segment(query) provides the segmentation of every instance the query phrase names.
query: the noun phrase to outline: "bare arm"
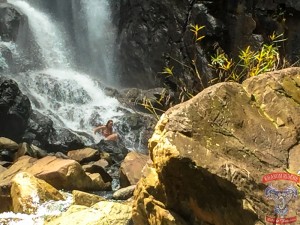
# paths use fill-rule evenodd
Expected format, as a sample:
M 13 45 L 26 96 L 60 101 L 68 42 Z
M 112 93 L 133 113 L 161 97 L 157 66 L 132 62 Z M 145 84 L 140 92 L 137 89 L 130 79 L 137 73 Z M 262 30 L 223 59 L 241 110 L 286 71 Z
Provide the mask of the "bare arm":
M 94 129 L 94 134 L 97 134 L 95 133 L 100 132 L 104 130 L 105 128 L 104 124 L 103 126 L 99 126 L 95 128 Z

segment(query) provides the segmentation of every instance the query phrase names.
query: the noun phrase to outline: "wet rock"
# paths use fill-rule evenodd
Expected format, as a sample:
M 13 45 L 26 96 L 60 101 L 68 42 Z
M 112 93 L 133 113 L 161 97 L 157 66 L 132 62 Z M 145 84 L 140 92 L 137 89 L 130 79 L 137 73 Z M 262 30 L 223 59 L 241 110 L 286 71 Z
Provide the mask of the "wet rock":
M 125 137 L 123 142 L 134 143 L 136 144 L 130 148 L 134 149 L 134 150 L 142 153 L 147 154 L 147 148 L 148 140 L 151 136 L 153 132 L 155 124 L 157 122 L 154 116 L 152 115 L 147 114 L 143 113 L 128 113 L 118 119 L 122 122 L 116 124 L 116 125 L 118 132 L 121 137 Z
M 24 133 L 27 126 L 28 119 L 31 112 L 31 107 L 29 99 L 21 93 L 17 84 L 17 83 L 12 80 L 0 76 L 0 121 L 1 127 L 0 132 L 0 136 L 8 138 L 14 141 L 19 142 Z
M 37 146 L 41 148 L 45 148 L 45 147 L 49 141 L 49 137 L 51 137 L 53 132 L 54 132 L 53 121 L 48 117 L 42 114 L 37 111 L 33 110 L 29 117 L 28 124 L 26 130 L 26 131 L 23 137 L 23 141 L 31 144 L 35 141 L 36 141 L 40 144 L 36 144 Z
M 110 157 L 114 162 L 115 163 L 117 163 L 124 159 L 128 152 L 128 150 L 125 146 L 121 141 L 116 141 L 102 140 L 97 144 L 90 147 L 100 150 L 98 151 L 103 151 L 109 153 Z
M 25 19 L 24 15 L 17 9 L 13 6 L 10 4 L 3 3 L 7 1 L 2 1 L 2 3 L 0 1 L 0 35 L 3 41 L 16 41 L 19 29 L 22 23 Z
M 56 189 L 44 181 L 36 178 L 32 175 L 28 173 L 23 172 L 16 174 L 12 181 L 11 193 L 13 212 L 18 213 L 23 213 L 30 214 L 35 212 L 41 204 L 47 201 L 51 200 L 55 200 L 55 201 L 64 199 L 63 195 Z
M 0 160 L 3 161 L 7 161 L 12 162 L 14 158 L 14 153 L 8 150 L 1 150 L 0 153 Z
M 13 62 L 13 58 L 11 50 L 6 46 L 5 45 L 0 43 L 0 60 L 1 58 L 5 61 L 2 61 L 0 67 L 0 71 L 7 71 L 11 66 L 12 68 Z
M 46 144 L 45 148 L 49 150 L 51 152 L 56 152 L 60 151 L 64 153 L 65 153 L 70 150 L 77 149 L 81 149 L 85 147 L 83 140 L 75 133 L 68 129 L 62 128 L 58 128 L 53 132 L 50 138 L 50 141 Z
M 161 82 L 166 81 L 170 84 L 172 80 L 160 74 L 165 66 L 173 67 L 173 73 L 176 77 L 191 79 L 188 90 L 192 90 L 193 85 L 198 81 L 189 71 L 192 66 L 192 60 L 196 58 L 196 62 L 203 80 L 207 82 L 214 77 L 213 71 L 209 68 L 210 57 L 214 54 L 216 46 L 225 51 L 225 53 L 235 58 L 240 49 L 244 49 L 249 45 L 253 49 L 257 49 L 261 43 L 269 41 L 269 35 L 273 33 L 282 34 L 286 37 L 284 56 L 295 62 L 298 58 L 300 45 L 298 40 L 299 26 L 299 2 L 295 0 L 284 1 L 280 0 L 248 1 L 190 1 L 186 0 L 175 2 L 168 0 L 158 2 L 154 0 L 145 0 L 133 3 L 128 1 L 112 3 L 114 10 L 114 20 L 118 28 L 118 39 L 120 44 L 119 59 L 120 57 L 121 83 L 130 87 L 138 87 L 142 85 L 144 89 L 162 86 Z M 205 27 L 200 34 L 206 36 L 196 48 L 193 35 L 189 28 L 191 24 L 197 24 Z

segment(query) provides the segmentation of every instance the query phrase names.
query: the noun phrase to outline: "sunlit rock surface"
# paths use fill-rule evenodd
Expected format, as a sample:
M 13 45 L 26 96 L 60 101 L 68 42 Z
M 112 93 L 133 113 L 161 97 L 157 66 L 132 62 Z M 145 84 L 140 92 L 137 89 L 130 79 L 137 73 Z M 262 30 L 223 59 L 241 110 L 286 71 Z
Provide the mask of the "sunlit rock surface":
M 80 149 L 76 150 L 68 151 L 67 156 L 71 159 L 75 160 L 80 163 L 82 163 L 92 161 L 96 161 L 100 159 L 99 151 L 96 150 L 91 148 L 83 148 L 85 149 Z
M 135 185 L 139 180 L 141 178 L 142 172 L 143 167 L 144 167 L 149 159 L 149 156 L 147 155 L 136 152 L 129 152 L 122 163 L 121 162 L 120 171 L 120 183 L 121 187 L 126 187 L 131 185 Z
M 76 190 L 74 190 L 72 191 L 73 199 L 73 204 L 77 205 L 81 205 L 89 207 L 101 201 L 103 201 L 106 199 L 100 196 L 84 192 Z
M 36 211 L 30 214 L 8 212 L 2 213 L 0 215 L 0 224 L 7 225 L 43 225 L 44 223 L 45 218 L 52 218 L 59 215 L 63 212 L 67 210 L 70 206 L 73 200 L 72 199 L 72 195 L 65 192 L 62 194 L 64 195 L 66 199 L 57 201 L 55 200 L 51 200 L 44 203 L 40 204 Z
M 120 200 L 124 200 L 128 199 L 133 196 L 133 193 L 136 187 L 136 185 L 133 185 L 123 188 L 120 189 L 115 192 L 114 191 L 113 198 L 113 199 Z
M 4 137 L 0 137 L 0 149 L 4 149 L 17 150 L 19 147 L 19 145 L 15 142 L 9 139 Z
M 64 200 L 63 195 L 56 189 L 44 181 L 36 178 L 32 175 L 28 173 L 21 172 L 14 177 L 12 181 L 11 194 L 12 200 L 13 212 L 18 213 L 25 213 L 29 214 L 35 212 L 41 204 L 47 201 L 52 200 L 58 201 L 59 200 Z
M 299 158 L 300 150 L 299 144 L 300 118 L 300 68 L 291 68 L 273 73 L 264 74 L 247 80 L 242 84 L 232 83 L 221 83 L 206 89 L 190 100 L 170 109 L 161 117 L 149 142 L 150 154 L 153 161 L 153 167 L 148 168 L 148 175 L 139 182 L 136 189 L 133 216 L 134 224 L 180 224 L 249 225 L 264 223 L 266 214 L 270 208 L 270 204 L 264 197 L 264 190 L 266 186 L 261 180 L 263 175 L 276 171 L 283 171 L 288 168 L 295 174 L 300 168 Z
M 73 160 L 68 159 L 64 159 L 58 158 L 54 156 L 47 156 L 39 160 L 28 156 L 23 156 L 8 169 L 1 173 L 0 174 L 0 186 L 3 191 L 5 187 L 9 187 L 13 176 L 22 171 L 30 173 L 39 178 L 45 181 L 53 186 L 58 189 L 71 190 L 75 189 L 82 190 L 105 190 L 100 182 L 101 176 L 94 182 L 84 171 L 79 163 Z
M 129 224 L 131 217 L 132 211 L 131 206 L 114 202 L 102 201 L 97 203 L 90 208 L 85 206 L 72 205 L 69 209 L 58 218 L 50 219 L 44 223 L 47 225 L 59 225 L 64 224 L 81 225 L 85 225 L 89 224 L 94 225 L 102 225 L 107 224 L 122 225 Z

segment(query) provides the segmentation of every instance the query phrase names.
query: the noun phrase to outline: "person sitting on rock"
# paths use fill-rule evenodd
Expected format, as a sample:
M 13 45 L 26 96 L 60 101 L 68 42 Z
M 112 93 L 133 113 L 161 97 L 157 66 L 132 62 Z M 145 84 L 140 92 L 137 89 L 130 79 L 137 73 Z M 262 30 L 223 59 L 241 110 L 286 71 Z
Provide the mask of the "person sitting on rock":
M 105 137 L 105 140 L 110 140 L 115 141 L 119 138 L 118 137 L 117 133 L 113 132 L 113 120 L 108 120 L 106 124 L 107 125 L 102 125 L 95 128 L 94 129 L 94 134 L 98 133 L 97 132 L 101 134 Z

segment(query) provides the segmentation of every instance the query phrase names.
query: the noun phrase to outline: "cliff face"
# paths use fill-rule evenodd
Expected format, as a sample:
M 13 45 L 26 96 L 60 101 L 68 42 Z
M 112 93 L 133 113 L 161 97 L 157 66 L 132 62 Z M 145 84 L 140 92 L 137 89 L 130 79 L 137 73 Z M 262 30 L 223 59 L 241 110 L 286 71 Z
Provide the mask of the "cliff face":
M 183 74 L 187 74 L 187 68 L 176 62 L 177 60 L 188 65 L 195 52 L 197 53 L 197 63 L 202 73 L 208 79 L 212 77 L 208 64 L 211 55 L 216 47 L 223 49 L 226 53 L 234 57 L 239 50 L 249 45 L 255 47 L 259 46 L 262 42 L 267 40 L 269 35 L 274 32 L 278 34 L 284 33 L 286 39 L 285 47 L 281 49 L 286 56 L 294 62 L 299 56 L 300 46 L 298 39 L 300 10 L 299 2 L 295 0 L 286 1 L 282 0 L 269 1 L 265 0 L 238 1 L 220 0 L 216 1 L 184 0 L 177 1 L 163 0 L 158 2 L 153 0 L 143 0 L 139 1 L 129 0 L 122 0 L 114 5 L 114 11 L 115 21 L 118 27 L 119 54 L 123 84 L 129 86 L 136 86 L 151 87 L 159 84 L 160 78 L 155 79 L 158 72 L 162 71 L 165 65 L 174 66 L 174 71 Z M 201 42 L 201 47 L 196 49 L 193 46 L 192 34 L 189 27 L 190 24 L 197 24 L 206 26 L 202 34 L 207 37 Z
M 296 174 L 300 167 L 299 159 L 300 147 L 299 142 L 300 116 L 300 68 L 291 68 L 285 70 L 261 75 L 247 80 L 243 84 L 231 83 L 222 83 L 209 87 L 190 100 L 169 109 L 161 118 L 149 143 L 149 150 L 153 165 L 145 169 L 145 178 L 141 179 L 137 186 L 135 193 L 133 216 L 135 224 L 170 224 L 182 225 L 186 224 L 235 225 L 245 225 L 264 224 L 265 216 L 274 214 L 274 202 L 267 199 L 265 195 L 267 184 L 262 182 L 262 176 L 274 172 L 280 172 L 288 169 Z M 295 214 L 295 204 L 285 202 L 284 206 L 289 208 L 288 213 Z M 289 184 L 276 183 L 274 187 L 286 188 Z M 279 207 L 283 206 L 277 203 Z

